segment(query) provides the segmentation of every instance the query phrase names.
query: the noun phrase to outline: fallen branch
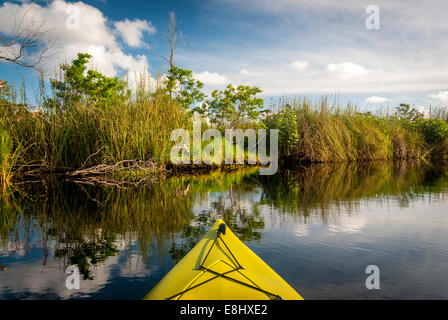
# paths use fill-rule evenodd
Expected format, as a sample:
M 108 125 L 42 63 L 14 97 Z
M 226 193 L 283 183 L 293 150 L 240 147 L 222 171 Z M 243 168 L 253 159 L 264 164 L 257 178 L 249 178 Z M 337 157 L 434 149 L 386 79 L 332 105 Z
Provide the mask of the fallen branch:
M 66 180 L 82 184 L 95 185 L 99 184 L 109 186 L 120 187 L 124 187 L 132 185 L 145 184 L 151 183 L 162 177 L 166 176 L 167 170 L 159 165 L 152 161 L 134 160 L 123 160 L 113 164 L 103 164 L 87 168 L 82 168 L 74 170 L 70 168 L 58 168 L 50 170 L 45 163 L 33 163 L 23 164 L 18 166 L 15 184 L 25 184 L 34 181 L 42 181 L 45 176 L 52 175 L 63 177 Z
M 100 184 L 109 186 L 120 187 L 131 185 L 136 185 L 144 183 L 150 183 L 165 175 L 166 171 L 152 161 L 134 160 L 123 160 L 111 165 L 103 164 L 88 168 L 76 170 L 65 174 L 66 178 L 74 182 L 88 184 Z M 126 177 L 127 174 L 135 175 L 135 177 Z M 121 176 L 121 177 L 125 176 L 125 179 L 116 179 Z

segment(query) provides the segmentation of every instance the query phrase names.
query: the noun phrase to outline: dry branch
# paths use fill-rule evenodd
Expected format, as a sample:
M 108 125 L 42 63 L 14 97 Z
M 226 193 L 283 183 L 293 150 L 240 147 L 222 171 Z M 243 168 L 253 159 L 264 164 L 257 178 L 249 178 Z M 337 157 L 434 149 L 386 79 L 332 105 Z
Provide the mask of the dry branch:
M 76 170 L 65 174 L 66 178 L 78 183 L 93 184 L 100 184 L 109 186 L 120 187 L 124 186 L 151 183 L 155 181 L 160 177 L 165 175 L 165 170 L 151 161 L 135 160 L 124 160 L 110 165 L 103 164 L 88 168 Z M 128 178 L 125 176 L 128 174 L 135 174 L 136 177 Z
M 27 19 L 28 11 L 26 11 L 20 20 L 16 21 L 10 32 L 6 33 L 0 34 L 0 60 L 16 64 L 23 67 L 35 69 L 42 75 L 43 73 L 43 69 L 42 65 L 45 60 L 49 59 L 51 55 L 50 52 L 55 46 L 55 41 L 47 36 L 51 31 L 44 28 L 44 22 L 37 23 L 36 21 Z

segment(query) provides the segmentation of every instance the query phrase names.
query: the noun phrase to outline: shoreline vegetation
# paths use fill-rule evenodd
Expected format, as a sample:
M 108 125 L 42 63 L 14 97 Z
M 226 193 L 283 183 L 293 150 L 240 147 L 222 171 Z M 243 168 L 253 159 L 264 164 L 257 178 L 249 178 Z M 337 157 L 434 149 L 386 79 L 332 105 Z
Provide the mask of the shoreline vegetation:
M 60 79 L 51 79 L 51 94 L 47 94 L 43 80 L 41 80 L 38 108 L 28 105 L 24 84 L 19 91 L 3 81 L 0 90 L 0 185 L 3 190 L 8 186 L 38 179 L 45 175 L 59 175 L 71 180 L 93 184 L 100 183 L 114 185 L 125 183 L 151 182 L 166 175 L 201 172 L 218 168 L 232 171 L 237 165 L 174 165 L 169 161 L 171 149 L 176 142 L 170 140 L 171 131 L 180 127 L 192 131 L 193 111 L 202 114 L 202 128 L 216 128 L 222 132 L 227 128 L 279 129 L 279 165 L 286 167 L 307 163 L 413 159 L 434 160 L 446 160 L 448 153 L 448 111 L 435 108 L 427 118 L 410 106 L 401 103 L 394 113 L 381 113 L 361 112 L 352 104 L 342 105 L 325 96 L 318 101 L 312 101 L 306 98 L 281 99 L 268 110 L 264 109 L 263 100 L 256 95 L 262 92 L 256 87 L 228 85 L 226 89 L 214 91 L 204 105 L 206 95 L 201 92 L 203 84 L 194 79 L 193 72 L 172 66 L 168 74 L 153 80 L 142 74 L 131 92 L 127 81 L 107 77 L 86 67 L 91 57 L 87 54 L 78 54 L 78 58 L 62 66 Z

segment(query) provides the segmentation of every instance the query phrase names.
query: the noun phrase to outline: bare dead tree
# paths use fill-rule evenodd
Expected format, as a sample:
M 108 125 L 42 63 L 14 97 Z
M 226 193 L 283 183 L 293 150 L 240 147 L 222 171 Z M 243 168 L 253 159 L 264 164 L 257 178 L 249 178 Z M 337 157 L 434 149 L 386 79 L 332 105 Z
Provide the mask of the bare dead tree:
M 164 60 L 168 62 L 171 68 L 175 67 L 174 66 L 175 53 L 183 48 L 184 44 L 183 36 L 181 31 L 179 31 L 174 12 L 169 12 L 169 18 L 168 31 L 165 33 L 161 33 L 161 37 L 168 42 L 169 52 L 167 56 L 160 55 Z
M 0 32 L 0 60 L 16 64 L 22 67 L 31 68 L 39 72 L 42 77 L 43 71 L 43 63 L 46 59 L 50 58 L 51 50 L 54 46 L 54 41 L 48 38 L 49 30 L 44 30 L 44 22 L 38 23 L 33 20 L 27 20 L 28 11 L 17 21 L 16 19 L 15 23 L 10 32 L 4 33 L 3 36 Z

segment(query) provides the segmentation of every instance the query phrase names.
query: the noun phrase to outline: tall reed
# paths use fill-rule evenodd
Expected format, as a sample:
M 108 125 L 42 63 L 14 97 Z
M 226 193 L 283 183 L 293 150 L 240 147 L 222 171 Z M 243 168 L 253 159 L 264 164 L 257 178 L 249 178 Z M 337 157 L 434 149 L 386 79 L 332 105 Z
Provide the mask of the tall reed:
M 312 101 L 306 98 L 298 98 L 288 101 L 283 99 L 277 107 L 278 112 L 267 117 L 264 121 L 268 128 L 280 128 L 280 144 L 281 156 L 299 161 L 318 162 L 347 161 L 412 158 L 422 156 L 429 149 L 422 136 L 409 128 L 398 118 L 387 116 L 376 116 L 369 113 L 359 112 L 356 107 L 350 104 L 343 106 L 336 101 L 331 101 L 327 96 L 318 101 Z M 284 150 L 288 150 L 287 155 Z
M 26 152 L 22 153 L 19 158 L 20 163 L 26 165 L 39 164 L 51 171 L 74 169 L 102 164 L 111 164 L 126 160 L 137 160 L 152 161 L 162 166 L 169 160 L 169 154 L 172 143 L 170 139 L 171 130 L 188 126 L 189 114 L 175 101 L 159 90 L 151 91 L 147 88 L 138 88 L 139 95 L 124 101 L 103 105 L 92 103 L 75 103 L 62 111 L 55 108 L 42 108 L 35 112 L 31 112 L 26 106 L 15 104 L 11 102 L 0 104 L 0 119 L 4 119 L 8 125 L 4 129 L 5 133 L 16 146 L 21 145 Z
M 19 153 L 20 147 L 14 148 L 12 139 L 9 134 L 4 128 L 3 121 L 0 120 L 0 187 L 4 192 L 10 184 L 14 173 L 14 167 L 16 163 Z

